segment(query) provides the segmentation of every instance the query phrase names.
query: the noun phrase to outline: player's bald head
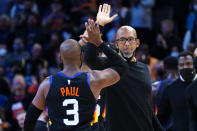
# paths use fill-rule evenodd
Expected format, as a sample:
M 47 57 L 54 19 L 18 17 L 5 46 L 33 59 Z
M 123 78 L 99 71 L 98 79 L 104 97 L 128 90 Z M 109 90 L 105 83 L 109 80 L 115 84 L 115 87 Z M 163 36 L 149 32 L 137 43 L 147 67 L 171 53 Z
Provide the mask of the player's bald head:
M 129 36 L 135 38 L 137 38 L 137 34 L 135 29 L 130 26 L 121 26 L 118 30 L 116 35 L 116 39 L 120 39 L 121 37 L 125 37 Z
M 62 43 L 60 46 L 60 54 L 62 59 L 67 60 L 72 60 L 79 59 L 79 58 L 81 54 L 81 48 L 79 44 L 76 40 L 72 39 L 67 39 L 69 40 L 66 40 L 63 42 Z

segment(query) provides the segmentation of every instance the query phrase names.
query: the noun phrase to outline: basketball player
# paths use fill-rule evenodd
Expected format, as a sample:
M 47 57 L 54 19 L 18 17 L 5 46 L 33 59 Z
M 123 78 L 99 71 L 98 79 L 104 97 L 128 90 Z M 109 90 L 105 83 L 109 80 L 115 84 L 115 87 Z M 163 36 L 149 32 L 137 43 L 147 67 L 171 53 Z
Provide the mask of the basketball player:
M 94 23 L 90 21 L 85 25 L 89 27 L 86 32 L 92 36 L 89 40 L 96 46 L 102 50 L 110 60 L 111 66 L 104 70 L 99 71 L 93 70 L 90 72 L 82 72 L 80 68 L 82 61 L 83 53 L 80 46 L 78 42 L 72 39 L 67 40 L 62 43 L 60 47 L 60 58 L 63 63 L 64 67 L 62 71 L 45 79 L 41 84 L 36 95 L 31 104 L 28 110 L 25 121 L 25 125 L 24 127 L 25 131 L 34 131 L 35 123 L 42 110 L 45 110 L 47 105 L 49 118 L 51 122 L 49 129 L 52 131 L 71 130 L 78 131 L 82 131 L 91 130 L 90 124 L 98 97 L 102 88 L 112 85 L 119 81 L 121 76 L 127 72 L 128 66 L 126 62 L 117 54 L 109 48 L 103 43 L 98 24 L 96 28 Z

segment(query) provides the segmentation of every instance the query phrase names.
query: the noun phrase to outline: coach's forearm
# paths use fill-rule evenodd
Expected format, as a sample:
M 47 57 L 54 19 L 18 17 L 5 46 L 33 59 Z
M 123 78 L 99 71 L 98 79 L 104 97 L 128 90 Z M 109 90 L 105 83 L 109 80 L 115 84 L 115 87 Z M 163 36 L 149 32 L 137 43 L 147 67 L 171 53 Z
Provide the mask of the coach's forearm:
M 128 70 L 128 65 L 125 60 L 122 59 L 120 55 L 119 55 L 105 44 L 103 42 L 99 47 L 103 52 L 109 59 L 112 64 L 110 68 L 114 69 L 120 76 L 124 75 Z
M 24 131 L 34 131 L 34 130 L 36 123 L 36 122 L 42 111 L 43 110 L 40 110 L 32 104 L 31 104 L 28 109 L 25 119 L 24 126 Z

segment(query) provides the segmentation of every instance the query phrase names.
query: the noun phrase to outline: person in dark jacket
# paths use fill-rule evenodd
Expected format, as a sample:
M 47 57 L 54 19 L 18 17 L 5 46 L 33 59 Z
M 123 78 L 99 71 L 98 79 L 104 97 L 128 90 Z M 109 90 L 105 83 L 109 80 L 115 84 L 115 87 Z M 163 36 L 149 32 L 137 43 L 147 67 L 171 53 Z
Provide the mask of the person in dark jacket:
M 191 83 L 197 78 L 197 76 L 194 70 L 193 61 L 193 53 L 192 53 L 188 51 L 184 51 L 186 52 L 181 52 L 178 57 L 178 66 L 179 78 L 173 82 L 168 86 L 164 89 L 162 97 L 159 105 L 158 106 L 158 118 L 162 125 L 165 125 L 166 129 L 170 131 L 189 131 L 189 112 L 187 107 L 186 90 Z M 169 121 L 170 118 L 170 123 Z
M 197 79 L 191 84 L 190 84 L 187 90 L 187 100 L 189 111 L 189 128 L 190 130 L 188 131 L 197 131 Z M 197 64 L 197 47 L 194 52 L 194 66 L 196 72 Z
M 150 74 L 147 66 L 142 63 L 137 61 L 135 57 L 135 50 L 139 47 L 140 43 L 140 39 L 137 39 L 137 34 L 134 28 L 127 26 L 123 26 L 118 29 L 116 36 L 116 41 L 115 45 L 119 51 L 118 54 L 124 58 L 127 62 L 129 66 L 129 70 L 126 75 L 121 78 L 119 82 L 112 86 L 105 89 L 107 99 L 106 104 L 107 110 L 106 117 L 107 127 L 107 131 L 132 131 L 130 130 L 139 131 L 158 131 L 162 130 L 162 128 L 156 117 L 153 114 L 151 106 L 151 85 Z M 87 65 L 93 69 L 101 70 L 110 67 L 111 63 L 109 62 L 109 58 L 103 57 L 98 57 L 98 52 L 99 48 L 89 43 L 88 42 L 84 49 L 85 50 L 85 54 L 84 58 Z M 99 11 L 97 15 L 97 22 L 102 26 L 110 22 L 115 16 L 109 18 L 110 12 L 110 6 L 106 4 L 102 5 L 104 6 L 100 6 Z M 81 36 L 85 39 L 89 36 Z

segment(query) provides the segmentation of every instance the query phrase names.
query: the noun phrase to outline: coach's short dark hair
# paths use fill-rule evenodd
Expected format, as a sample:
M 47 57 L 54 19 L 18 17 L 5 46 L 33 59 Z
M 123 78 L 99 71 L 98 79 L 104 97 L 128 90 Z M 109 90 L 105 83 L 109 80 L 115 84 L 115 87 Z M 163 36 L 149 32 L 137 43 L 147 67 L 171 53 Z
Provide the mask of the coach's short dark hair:
M 189 55 L 193 58 L 194 58 L 193 53 L 189 51 L 184 51 L 180 53 L 178 57 L 179 60 L 180 57 L 184 57 L 188 55 Z

